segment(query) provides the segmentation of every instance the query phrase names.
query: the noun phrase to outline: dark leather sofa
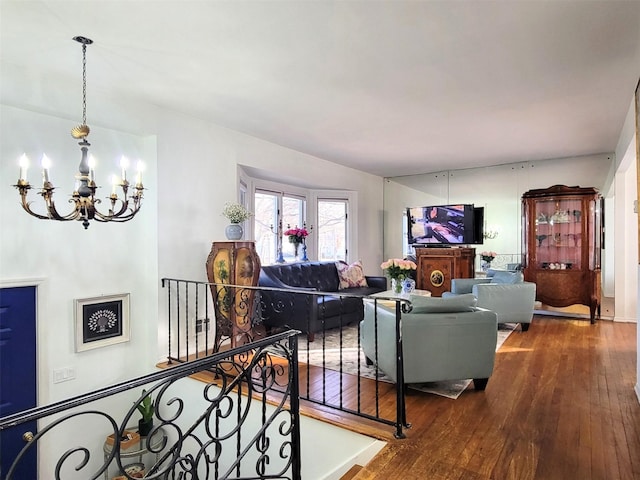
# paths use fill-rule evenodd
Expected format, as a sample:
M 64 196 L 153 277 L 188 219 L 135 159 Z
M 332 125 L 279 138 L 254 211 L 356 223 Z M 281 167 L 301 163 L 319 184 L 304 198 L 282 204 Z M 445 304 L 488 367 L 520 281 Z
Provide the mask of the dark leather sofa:
M 309 341 L 313 341 L 314 334 L 323 330 L 338 327 L 362 320 L 364 316 L 363 302 L 359 295 L 364 296 L 387 290 L 387 279 L 383 276 L 365 276 L 368 286 L 343 289 L 339 290 L 340 282 L 335 262 L 305 262 L 301 263 L 271 265 L 261 267 L 258 285 L 262 287 L 268 287 L 287 290 L 288 291 L 260 289 L 261 301 L 261 315 L 263 324 L 270 329 L 294 328 L 307 334 Z

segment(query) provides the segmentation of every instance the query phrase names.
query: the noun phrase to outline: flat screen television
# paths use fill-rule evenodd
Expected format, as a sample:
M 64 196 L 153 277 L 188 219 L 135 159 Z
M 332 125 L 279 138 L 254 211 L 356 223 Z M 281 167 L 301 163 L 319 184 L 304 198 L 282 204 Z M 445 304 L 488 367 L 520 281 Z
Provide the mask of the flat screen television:
M 407 207 L 408 235 L 408 244 L 414 246 L 439 246 L 473 244 L 482 243 L 483 235 L 483 225 L 484 207 L 475 207 L 471 204 L 452 204 L 448 205 L 413 207 Z

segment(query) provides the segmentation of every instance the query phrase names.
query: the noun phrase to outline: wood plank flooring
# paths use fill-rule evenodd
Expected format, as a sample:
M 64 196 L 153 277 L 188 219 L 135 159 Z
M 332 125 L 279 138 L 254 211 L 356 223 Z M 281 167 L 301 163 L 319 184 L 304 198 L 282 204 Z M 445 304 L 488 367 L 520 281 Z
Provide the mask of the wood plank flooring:
M 494 372 L 484 392 L 475 392 L 471 386 L 456 400 L 414 391 L 407 396 L 407 419 L 413 427 L 406 430 L 407 439 L 398 440 L 393 437 L 394 428 L 308 402 L 301 402 L 301 413 L 389 442 L 378 455 L 351 478 L 355 480 L 385 479 L 392 480 L 640 480 L 640 405 L 634 391 L 636 380 L 636 325 L 601 320 L 592 326 L 588 320 L 536 315 L 528 333 L 517 330 L 510 335 L 497 353 Z M 354 378 L 339 373 L 300 364 L 300 389 L 333 398 L 342 395 L 344 405 L 355 409 L 359 398 L 363 409 L 371 411 L 375 382 L 363 380 L 359 396 Z M 395 388 L 381 382 L 379 408 L 385 418 L 395 419 Z
M 353 478 L 357 480 L 376 479 L 479 480 L 640 479 L 640 405 L 633 389 L 636 382 L 636 325 L 600 321 L 593 325 L 584 320 L 536 316 L 528 332 L 514 331 L 497 353 L 495 369 L 485 392 L 466 391 L 456 400 L 416 392 L 407 396 L 407 419 L 412 425 L 403 441 L 387 438 L 389 444 Z

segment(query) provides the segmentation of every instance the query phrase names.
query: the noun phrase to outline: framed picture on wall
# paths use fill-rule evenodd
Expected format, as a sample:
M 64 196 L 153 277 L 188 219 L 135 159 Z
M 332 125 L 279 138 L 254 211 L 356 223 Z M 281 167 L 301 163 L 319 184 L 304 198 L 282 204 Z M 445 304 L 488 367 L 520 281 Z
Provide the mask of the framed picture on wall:
M 129 310 L 129 293 L 81 299 L 75 299 L 76 353 L 92 349 L 129 341 L 130 337 Z

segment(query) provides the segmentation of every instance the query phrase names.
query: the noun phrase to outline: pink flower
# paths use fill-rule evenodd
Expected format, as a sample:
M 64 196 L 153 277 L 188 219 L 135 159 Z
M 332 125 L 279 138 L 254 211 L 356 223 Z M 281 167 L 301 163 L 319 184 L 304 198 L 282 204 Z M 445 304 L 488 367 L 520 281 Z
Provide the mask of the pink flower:
M 395 279 L 403 279 L 409 276 L 409 271 L 417 269 L 417 265 L 413 261 L 400 259 L 389 259 L 381 264 L 381 268 L 386 271 L 386 273 L 390 278 Z
M 497 255 L 497 253 L 492 251 L 484 251 L 480 253 L 481 258 L 483 261 L 490 262 L 494 260 Z
M 301 237 L 305 237 L 308 236 L 308 231 L 304 228 L 292 228 L 294 229 L 289 229 L 284 232 L 284 235 L 291 236 Z
M 299 244 L 303 242 L 306 237 L 310 233 L 304 228 L 299 228 L 295 228 L 286 230 L 283 234 L 289 237 L 289 242 L 295 244 Z

